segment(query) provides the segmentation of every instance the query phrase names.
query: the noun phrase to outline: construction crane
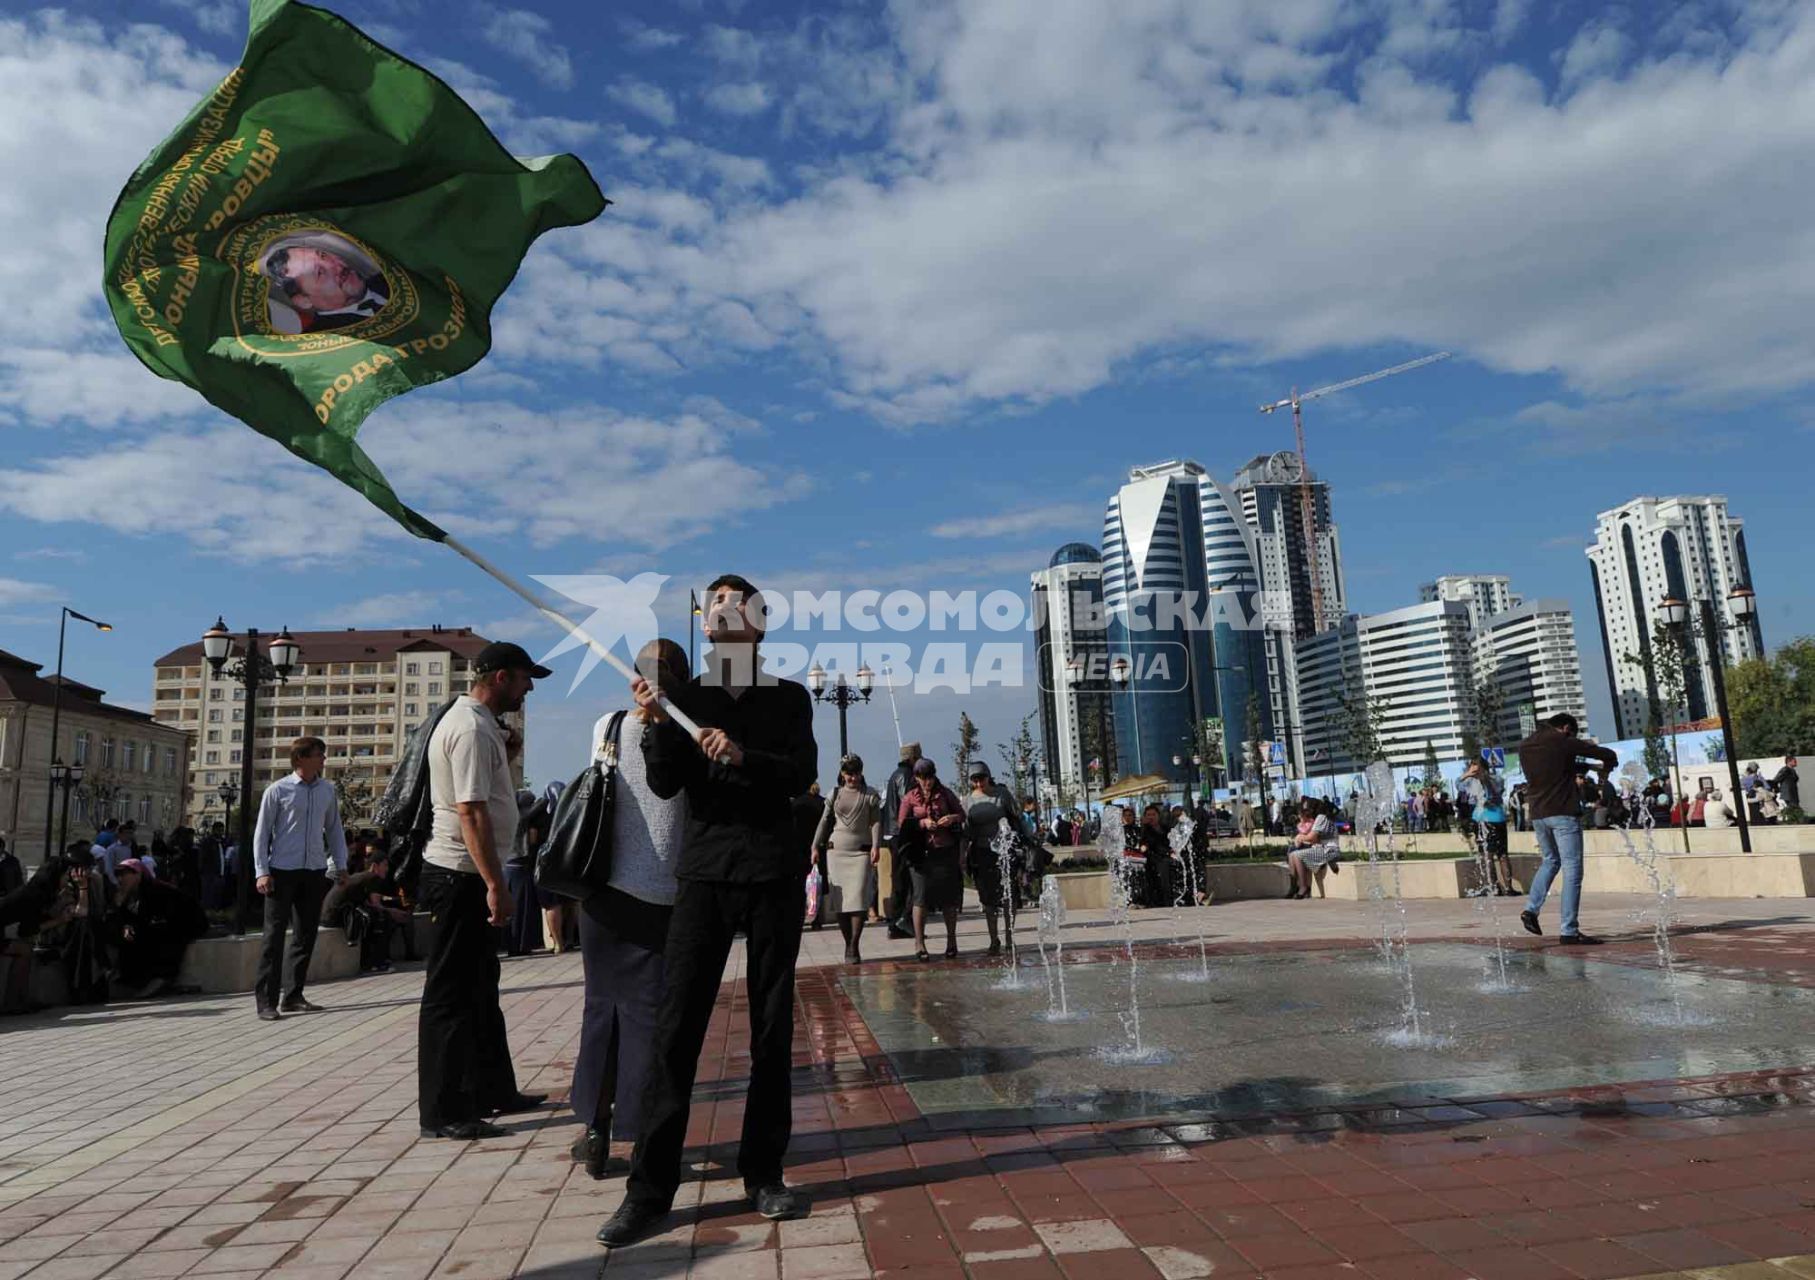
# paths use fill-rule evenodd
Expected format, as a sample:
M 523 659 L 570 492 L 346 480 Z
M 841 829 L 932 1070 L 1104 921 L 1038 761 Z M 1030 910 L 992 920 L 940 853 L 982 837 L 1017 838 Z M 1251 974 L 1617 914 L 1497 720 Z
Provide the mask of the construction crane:
M 1260 412 L 1268 415 L 1288 407 L 1292 410 L 1296 439 L 1300 505 L 1311 590 L 1314 632 L 1321 633 L 1325 628 L 1323 597 L 1313 509 L 1313 492 L 1306 455 L 1302 408 L 1305 402 L 1419 368 L 1449 358 L 1452 353 L 1443 351 L 1388 368 L 1302 393 L 1294 389 L 1288 398 L 1259 406 Z

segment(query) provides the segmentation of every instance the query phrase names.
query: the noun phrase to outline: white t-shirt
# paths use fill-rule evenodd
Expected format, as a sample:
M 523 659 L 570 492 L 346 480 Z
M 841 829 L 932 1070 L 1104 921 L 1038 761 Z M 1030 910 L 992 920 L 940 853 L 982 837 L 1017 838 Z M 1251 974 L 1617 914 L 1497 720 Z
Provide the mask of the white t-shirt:
M 479 869 L 466 849 L 456 804 L 483 800 L 488 806 L 493 834 L 493 846 L 501 861 L 510 855 L 518 822 L 518 811 L 503 731 L 493 713 L 470 695 L 460 697 L 441 719 L 429 743 L 430 793 L 434 812 L 431 834 L 423 855 L 428 863 L 453 871 L 476 873 Z

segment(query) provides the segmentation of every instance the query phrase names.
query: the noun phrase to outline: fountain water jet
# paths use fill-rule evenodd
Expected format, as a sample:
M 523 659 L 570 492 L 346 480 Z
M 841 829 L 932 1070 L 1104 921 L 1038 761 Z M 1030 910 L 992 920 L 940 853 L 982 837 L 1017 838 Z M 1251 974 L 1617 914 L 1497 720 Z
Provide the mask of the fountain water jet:
M 1208 983 L 1207 950 L 1202 911 L 1202 906 L 1198 901 L 1200 890 L 1197 862 L 1190 847 L 1196 825 L 1190 817 L 1183 817 L 1168 834 L 1168 843 L 1173 852 L 1180 857 L 1185 873 L 1181 878 L 1184 885 L 1185 901 L 1192 908 L 1200 954 L 1200 965 L 1197 971 L 1184 970 L 1169 975 L 1174 981 Z
M 1475 856 L 1480 875 L 1480 892 L 1476 902 L 1477 913 L 1485 913 L 1493 928 L 1498 979 L 1483 985 L 1483 990 L 1490 992 L 1509 992 L 1515 989 L 1509 975 L 1505 945 L 1503 923 L 1494 886 L 1492 855 L 1488 846 L 1487 823 L 1476 821 L 1475 826 Z M 1480 779 L 1467 779 L 1463 785 L 1473 805 L 1479 809 L 1488 799 L 1487 787 Z
M 1007 819 L 1001 819 L 990 846 L 996 856 L 1000 882 L 999 903 L 1005 934 L 1005 975 L 1000 985 L 1008 990 L 1021 987 L 1017 947 L 1014 934 L 1015 906 L 1014 854 L 1018 846 L 1018 840 Z
M 1111 818 L 1108 811 L 1111 806 L 1105 807 L 1098 845 L 1107 860 L 1110 879 L 1110 914 L 1112 922 L 1121 929 L 1128 974 L 1126 1009 L 1116 1011 L 1127 1038 L 1125 1046 L 1101 1051 L 1105 1060 L 1121 1065 L 1139 1065 L 1165 1061 L 1166 1055 L 1145 1045 L 1142 1039 L 1138 985 L 1139 965 L 1132 936 L 1133 864 L 1124 855 L 1124 834 L 1119 817 Z
M 1040 897 L 1037 936 L 1048 989 L 1049 1003 L 1045 1021 L 1062 1022 L 1082 1019 L 1083 1011 L 1073 1012 L 1069 1008 L 1063 957 L 1061 930 L 1066 913 L 1057 878 L 1048 876 L 1044 878 Z M 1052 944 L 1053 954 L 1049 960 L 1046 945 L 1049 938 Z

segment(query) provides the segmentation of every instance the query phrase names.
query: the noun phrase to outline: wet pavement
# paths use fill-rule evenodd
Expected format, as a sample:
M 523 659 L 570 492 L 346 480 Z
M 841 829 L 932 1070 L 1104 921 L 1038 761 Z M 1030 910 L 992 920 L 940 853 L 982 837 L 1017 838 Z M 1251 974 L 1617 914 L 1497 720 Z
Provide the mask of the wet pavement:
M 1468 903 L 1412 904 L 1410 954 L 1432 1027 L 1449 1042 L 1408 1050 L 1382 1046 L 1397 1021 L 1397 989 L 1370 949 L 1377 918 L 1364 904 L 1256 902 L 1205 912 L 1213 983 L 1172 979 L 1199 964 L 1192 913 L 1137 913 L 1144 1039 L 1167 1055 L 1150 1067 L 1112 1063 L 1122 1022 L 1036 1023 L 1048 1000 L 1033 954 L 1018 991 L 980 954 L 980 920 L 964 920 L 965 960 L 917 965 L 907 944 L 865 939 L 871 961 L 855 973 L 837 965 L 837 934 L 808 934 L 800 973 L 791 1179 L 813 1194 L 813 1216 L 776 1227 L 748 1212 L 731 1171 L 748 1062 L 743 995 L 735 960 L 708 1037 L 690 1134 L 697 1166 L 667 1233 L 607 1257 L 590 1236 L 623 1193 L 621 1177 L 594 1184 L 567 1157 L 575 1122 L 555 1105 L 509 1122 L 511 1137 L 468 1145 L 418 1139 L 414 1113 L 415 971 L 312 989 L 327 1012 L 263 1025 L 246 999 L 201 998 L 38 1015 L 0 1022 L 0 1280 L 122 1280 L 183 1275 L 410 1278 L 561 1277 L 837 1280 L 841 1277 L 1213 1277 L 1238 1280 L 1702 1277 L 1815 1277 L 1815 1065 L 1808 1051 L 1808 1002 L 1815 987 L 1815 917 L 1806 901 L 1684 902 L 1677 941 L 1688 1026 L 1655 1027 L 1660 982 L 1640 900 L 1594 895 L 1584 921 L 1616 939 L 1587 959 L 1532 938 L 1512 943 L 1516 994 L 1488 1000 L 1477 990 L 1492 939 Z M 578 1035 L 581 966 L 574 955 L 508 961 L 506 1006 L 522 1087 L 565 1093 Z M 1071 1001 L 1087 1009 L 1126 984 L 1101 918 L 1066 926 Z M 914 1030 L 902 1011 L 956 992 Z M 1122 1093 L 1114 1115 L 1080 1108 Z

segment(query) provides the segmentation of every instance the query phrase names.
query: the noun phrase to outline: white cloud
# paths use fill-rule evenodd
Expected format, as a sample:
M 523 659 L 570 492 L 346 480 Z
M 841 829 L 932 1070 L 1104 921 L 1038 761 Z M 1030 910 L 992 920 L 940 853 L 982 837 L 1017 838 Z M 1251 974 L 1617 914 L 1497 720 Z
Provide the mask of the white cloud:
M 972 517 L 961 517 L 936 524 L 929 531 L 932 536 L 948 539 L 989 539 L 1027 534 L 1055 529 L 1089 528 L 1101 522 L 1102 504 L 1077 503 L 1036 507 Z
M 1815 150 L 1815 6 L 1754 7 L 1718 56 L 1675 47 L 1619 52 L 1607 26 L 1564 32 L 1556 57 L 1571 79 L 1556 97 L 1524 66 L 1475 61 L 1494 46 L 1493 11 L 1477 6 L 1470 28 L 1449 4 L 1240 3 L 933 0 L 895 10 L 895 25 L 872 46 L 807 29 L 798 42 L 842 54 L 801 72 L 782 117 L 804 127 L 800 95 L 815 88 L 853 122 L 867 110 L 881 122 L 878 145 L 850 149 L 779 197 L 760 187 L 713 199 L 710 227 L 627 226 L 621 211 L 563 243 L 557 302 L 564 325 L 597 332 L 579 356 L 689 369 L 736 350 L 712 326 L 726 300 L 738 302 L 770 338 L 794 343 L 816 370 L 830 357 L 829 398 L 897 422 L 955 415 L 981 403 L 1035 403 L 1096 388 L 1157 353 L 1207 349 L 1223 361 L 1271 361 L 1342 346 L 1444 347 L 1497 371 L 1561 374 L 1573 391 L 1597 396 L 1680 389 L 1703 395 L 1780 393 L 1815 381 L 1815 349 L 1800 336 L 1815 299 L 1815 231 L 1787 212 L 1815 203 L 1815 172 L 1788 159 Z M 772 83 L 782 41 L 726 34 L 707 42 L 720 63 Z M 641 148 L 645 187 L 707 192 L 653 145 Z
M 576 148 L 598 136 L 602 127 L 595 121 L 529 114 L 516 101 L 503 91 L 498 81 L 459 62 L 432 57 L 421 57 L 416 60 L 445 81 L 485 120 L 506 146 L 516 154 L 531 155 Z
M 492 8 L 483 10 L 486 19 L 480 33 L 487 42 L 523 63 L 541 80 L 560 89 L 570 88 L 574 81 L 572 63 L 567 49 L 553 39 L 553 24 L 544 16 L 524 10 Z
M 627 42 L 632 48 L 644 51 L 651 51 L 671 48 L 682 43 L 684 37 L 678 32 L 650 26 L 631 20 L 623 22 Z
M 16 560 L 61 560 L 79 563 L 88 560 L 87 552 L 76 548 L 46 546 L 14 552 L 12 558 Z
M 0 576 L 0 607 L 37 602 L 53 599 L 57 594 L 57 589 L 51 585 Z
M 666 127 L 672 127 L 677 121 L 676 107 L 670 95 L 659 86 L 645 81 L 630 79 L 616 82 L 607 89 L 607 96 L 622 106 L 647 117 Z
M 703 98 L 710 107 L 724 114 L 735 116 L 749 116 L 761 113 L 770 106 L 773 98 L 769 89 L 758 81 L 719 84 L 707 91 Z
M 229 35 L 242 34 L 247 7 L 232 0 L 158 0 L 164 7 L 187 12 L 200 30 L 215 35 Z

